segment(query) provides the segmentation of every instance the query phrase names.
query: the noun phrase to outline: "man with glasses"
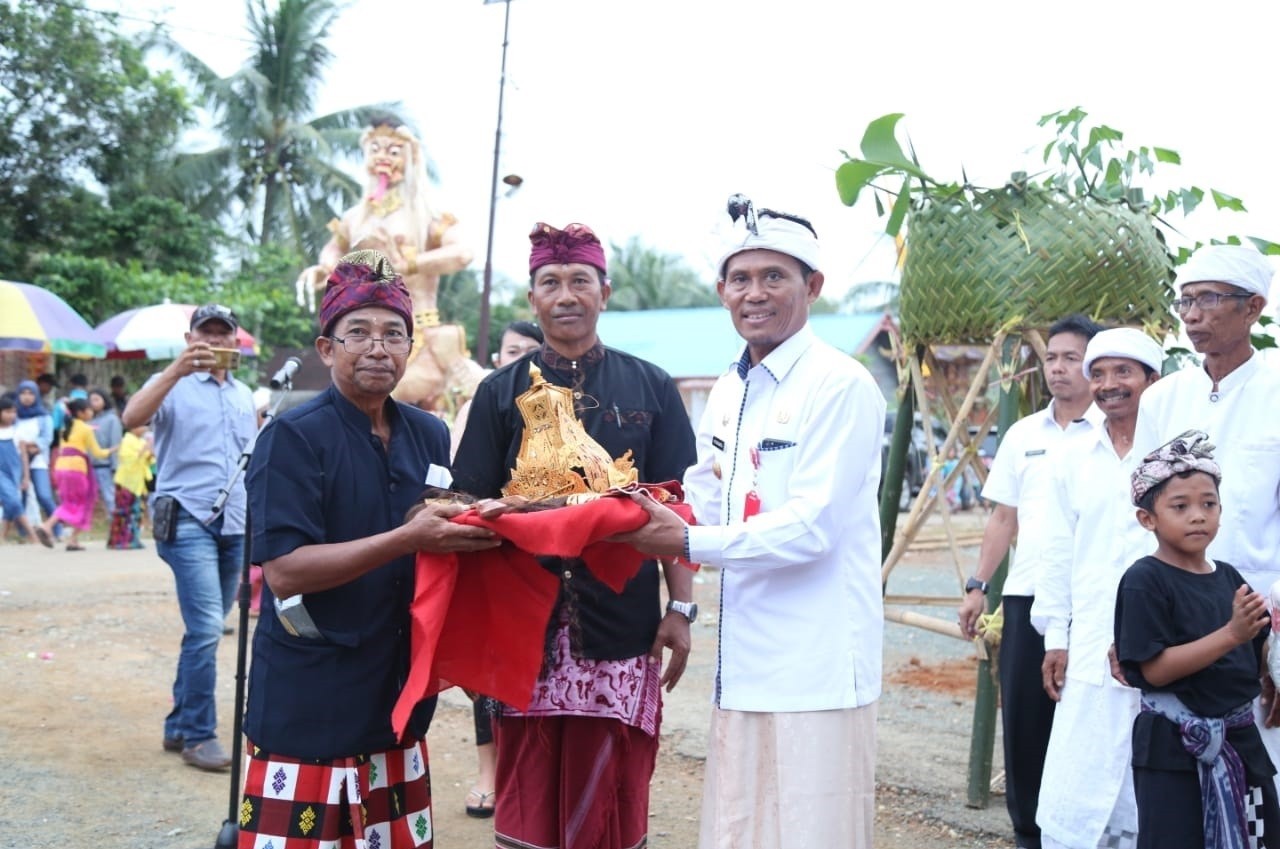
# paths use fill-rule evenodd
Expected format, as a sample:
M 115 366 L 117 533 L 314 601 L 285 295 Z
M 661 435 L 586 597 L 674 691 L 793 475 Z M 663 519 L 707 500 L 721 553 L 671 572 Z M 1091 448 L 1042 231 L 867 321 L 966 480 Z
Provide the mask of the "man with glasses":
M 433 697 L 415 705 L 403 741 L 392 730 L 391 714 L 407 676 L 415 552 L 477 551 L 500 544 L 488 530 L 448 522 L 462 506 L 431 505 L 404 520 L 426 484 L 448 486 L 449 433 L 436 417 L 389 397 L 405 370 L 412 343 L 413 323 L 409 291 L 386 257 L 374 250 L 345 255 L 330 274 L 320 310 L 316 351 L 330 370 L 332 385 L 310 401 L 287 411 L 263 430 L 247 472 L 253 558 L 264 570 L 263 613 L 255 633 L 245 725 L 250 750 L 240 820 L 242 846 L 293 845 L 412 847 L 432 845 L 433 826 L 425 735 L 436 703 Z
M 561 579 L 560 596 L 548 625 L 544 669 L 529 705 L 503 706 L 494 724 L 498 751 L 494 832 L 498 847 L 559 847 L 563 849 L 620 849 L 644 845 L 647 838 L 649 786 L 657 754 L 661 687 L 673 688 L 682 676 L 690 645 L 690 625 L 698 611 L 692 603 L 692 573 L 672 563 L 663 570 L 670 601 L 663 616 L 659 603 L 658 563 L 648 559 L 620 594 L 615 593 L 575 561 L 544 558 L 544 565 Z M 602 345 L 595 328 L 611 292 L 602 244 L 588 226 L 572 223 L 562 230 L 539 222 L 531 234 L 529 301 L 544 335 L 544 345 L 484 378 L 474 398 L 468 423 L 454 461 L 455 488 L 480 497 L 496 497 L 509 480 L 521 446 L 524 422 L 514 400 L 531 387 L 530 365 L 537 365 L 546 382 L 573 390 L 575 414 L 590 437 L 616 459 L 629 451 L 640 481 L 655 483 L 679 479 L 695 457 L 692 429 L 674 381 L 655 365 Z M 660 668 L 663 649 L 672 651 L 665 672 Z
M 220 771 L 230 766 L 230 757 L 216 737 L 217 711 L 215 695 L 217 651 L 242 566 L 245 519 L 245 494 L 242 480 L 233 485 L 222 514 L 213 518 L 213 508 L 257 426 L 250 389 L 219 365 L 214 349 L 234 347 L 239 321 L 228 307 L 209 303 L 193 311 L 186 339 L 188 346 L 166 369 L 150 378 L 130 399 L 121 418 L 126 430 L 151 422 L 154 433 L 157 467 L 153 514 L 166 520 L 154 523 L 157 553 L 172 569 L 184 630 L 173 690 L 173 707 L 164 722 L 163 750 L 181 754 L 184 763 L 203 770 Z
M 1251 331 L 1266 305 L 1275 268 L 1267 258 L 1249 246 L 1213 245 L 1200 248 L 1178 271 L 1175 283 L 1179 295 L 1174 303 L 1186 335 L 1203 359 L 1201 366 L 1185 368 L 1165 378 L 1142 397 L 1135 446 L 1143 455 L 1189 429 L 1203 430 L 1216 447 L 1215 457 L 1221 468 L 1222 526 L 1206 554 L 1235 566 L 1253 588 L 1265 594 L 1280 577 L 1280 373 L 1252 346 Z M 1263 730 L 1263 738 L 1274 761 L 1280 758 L 1280 733 Z M 1273 702 L 1267 725 L 1273 725 L 1280 717 L 1264 678 L 1264 698 Z

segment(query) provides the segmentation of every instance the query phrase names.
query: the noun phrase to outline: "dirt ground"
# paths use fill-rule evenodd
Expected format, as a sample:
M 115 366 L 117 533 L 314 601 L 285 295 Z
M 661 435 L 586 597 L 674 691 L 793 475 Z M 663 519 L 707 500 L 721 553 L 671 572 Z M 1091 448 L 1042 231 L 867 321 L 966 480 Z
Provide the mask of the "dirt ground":
M 0 810 L 0 847 L 115 847 L 181 849 L 212 846 L 230 807 L 229 776 L 199 772 L 159 747 L 181 627 L 169 573 L 151 549 L 135 552 L 106 551 L 100 536 L 83 552 L 48 551 L 38 546 L 0 545 L 0 760 L 5 766 L 6 803 Z M 886 627 L 885 693 L 879 708 L 878 741 L 877 845 L 888 849 L 1011 848 L 1002 795 L 995 795 L 985 810 L 965 807 L 966 774 L 976 666 L 971 648 L 955 640 L 892 623 Z M 652 787 L 650 845 L 664 849 L 696 846 L 710 684 L 714 669 L 718 574 L 706 569 L 697 578 L 696 593 L 704 614 L 694 629 L 694 653 L 686 678 L 665 703 L 662 749 Z M 461 808 L 475 768 L 469 703 L 455 691 L 445 694 L 428 738 L 437 847 L 492 847 L 491 821 L 467 819 Z M 957 593 L 954 567 L 943 550 L 911 553 L 889 582 L 891 591 Z M 219 655 L 220 729 L 228 748 L 235 687 L 236 635 L 226 637 Z M 954 619 L 951 609 L 925 611 Z M 971 562 L 977 550 L 962 549 Z

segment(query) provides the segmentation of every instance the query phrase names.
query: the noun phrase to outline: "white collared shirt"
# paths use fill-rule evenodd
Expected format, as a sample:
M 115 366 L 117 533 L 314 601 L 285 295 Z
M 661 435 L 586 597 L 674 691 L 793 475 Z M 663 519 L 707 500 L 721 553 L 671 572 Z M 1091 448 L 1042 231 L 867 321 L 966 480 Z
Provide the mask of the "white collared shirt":
M 1092 403 L 1082 417 L 1061 428 L 1054 418 L 1054 401 L 1048 407 L 1018 421 L 1005 433 L 991 466 L 982 493 L 983 498 L 1017 509 L 1018 536 L 1002 591 L 1003 595 L 1030 596 L 1035 595 L 1036 579 L 1044 554 L 1044 546 L 1052 531 L 1051 523 L 1059 520 L 1054 507 L 1053 475 L 1055 453 L 1070 436 L 1101 426 L 1103 415 Z
M 1215 447 L 1214 456 L 1223 473 L 1220 489 L 1222 512 L 1220 529 L 1206 555 L 1233 565 L 1255 590 L 1265 593 L 1280 576 L 1280 374 L 1257 353 L 1219 382 L 1216 402 L 1210 397 L 1214 389 L 1212 380 L 1202 367 L 1187 368 L 1159 380 L 1142 395 L 1134 447 L 1144 455 L 1189 429 L 1204 430 Z
M 1118 457 L 1104 424 L 1073 437 L 1061 446 L 1054 476 L 1055 508 L 1062 518 L 1047 538 L 1031 615 L 1032 624 L 1045 637 L 1045 650 L 1068 649 L 1067 676 L 1099 686 L 1111 681 L 1107 653 L 1114 640 L 1115 597 L 1120 577 L 1137 559 L 1155 552 L 1156 539 L 1138 523 L 1130 497 L 1130 476 L 1144 455 L 1132 447 L 1123 458 Z
M 730 710 L 782 712 L 838 709 L 868 705 L 880 695 L 883 628 L 877 493 L 886 402 L 872 377 L 862 365 L 818 339 L 807 324 L 752 368 L 746 356 L 713 386 L 698 433 L 698 462 L 685 474 L 685 490 L 699 524 L 688 528 L 691 559 L 722 568 L 720 630 L 716 704 Z M 752 489 L 760 496 L 761 513 L 744 522 L 744 503 Z M 759 470 L 753 469 L 752 448 L 758 449 Z

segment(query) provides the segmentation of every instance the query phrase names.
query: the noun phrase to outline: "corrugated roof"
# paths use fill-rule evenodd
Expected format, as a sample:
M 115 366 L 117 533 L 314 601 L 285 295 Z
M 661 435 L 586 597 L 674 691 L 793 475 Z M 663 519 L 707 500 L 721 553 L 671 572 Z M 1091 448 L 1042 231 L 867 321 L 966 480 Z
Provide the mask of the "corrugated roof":
M 724 307 L 623 311 L 606 311 L 599 316 L 598 334 L 605 345 L 627 352 L 656 364 L 675 378 L 717 377 L 741 354 L 743 343 Z M 860 352 L 887 317 L 882 312 L 852 314 L 818 314 L 810 316 L 810 323 L 817 335 L 838 349 L 851 354 Z

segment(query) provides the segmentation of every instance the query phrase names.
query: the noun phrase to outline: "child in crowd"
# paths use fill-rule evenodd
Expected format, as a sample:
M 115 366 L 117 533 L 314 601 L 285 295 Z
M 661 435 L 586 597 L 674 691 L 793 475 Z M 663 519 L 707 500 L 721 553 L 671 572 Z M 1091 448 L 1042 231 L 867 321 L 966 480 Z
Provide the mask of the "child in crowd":
M 35 531 L 42 543 L 51 538 L 52 526 L 59 520 L 72 529 L 65 550 L 72 551 L 85 550 L 79 541 L 79 533 L 91 527 L 97 491 L 89 457 L 101 459 L 109 456 L 118 446 L 106 450 L 99 446 L 93 430 L 88 423 L 94 415 L 87 398 L 72 398 L 68 403 L 60 450 L 54 465 L 53 476 L 60 503 L 54 513 Z
M 26 448 L 16 440 L 17 405 L 11 398 L 3 397 L 0 401 L 0 505 L 5 523 L 5 535 L 7 539 L 11 526 L 16 525 L 28 539 L 34 536 L 34 530 L 26 516 L 23 493 L 30 487 Z M 38 538 L 46 547 L 52 547 L 52 536 L 45 535 Z
M 1133 726 L 1132 767 L 1139 822 L 1138 849 L 1248 849 L 1250 827 L 1246 808 L 1251 793 L 1261 794 L 1262 846 L 1271 846 L 1280 829 L 1273 767 L 1254 721 L 1253 700 L 1259 695 L 1263 648 L 1268 633 L 1269 616 L 1262 596 L 1250 588 L 1232 565 L 1207 559 L 1204 553 L 1218 531 L 1221 512 L 1217 489 L 1222 476 L 1204 432 L 1188 431 L 1145 457 L 1132 476 L 1132 495 L 1139 522 L 1157 536 L 1156 554 L 1141 559 L 1127 570 L 1118 587 L 1115 616 L 1116 653 L 1126 680 L 1142 690 L 1141 710 Z
M 148 483 L 152 477 L 152 457 L 149 445 L 145 438 L 148 427 L 144 424 L 131 429 L 122 436 L 118 453 L 118 464 L 114 476 L 115 491 L 113 516 L 107 547 L 114 549 L 137 549 L 145 547 L 141 540 L 140 524 L 142 515 L 142 507 L 148 491 Z

